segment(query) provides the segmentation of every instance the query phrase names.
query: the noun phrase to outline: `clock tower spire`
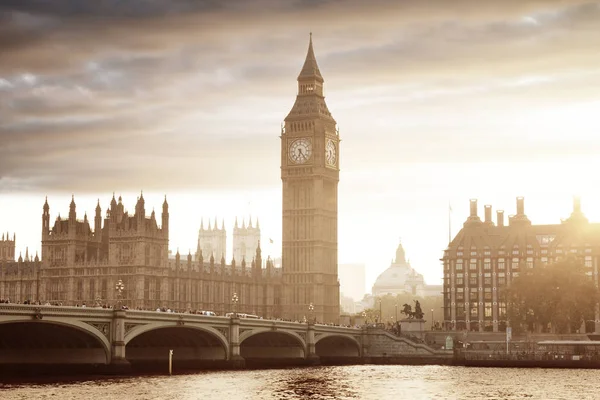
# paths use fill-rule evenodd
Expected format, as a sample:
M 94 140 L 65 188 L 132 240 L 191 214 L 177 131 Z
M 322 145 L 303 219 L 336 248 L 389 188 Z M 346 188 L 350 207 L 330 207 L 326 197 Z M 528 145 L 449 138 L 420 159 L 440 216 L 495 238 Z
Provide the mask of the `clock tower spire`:
M 299 320 L 308 315 L 308 306 L 312 303 L 314 308 L 312 314 L 318 322 L 337 322 L 339 318 L 339 289 L 337 263 L 337 188 L 339 180 L 339 137 L 336 124 L 325 102 L 323 87 L 324 82 L 315 57 L 311 33 L 306 59 L 298 77 L 298 92 L 294 105 L 284 121 L 281 137 L 281 168 L 283 208 L 282 245 L 283 305 L 286 318 Z

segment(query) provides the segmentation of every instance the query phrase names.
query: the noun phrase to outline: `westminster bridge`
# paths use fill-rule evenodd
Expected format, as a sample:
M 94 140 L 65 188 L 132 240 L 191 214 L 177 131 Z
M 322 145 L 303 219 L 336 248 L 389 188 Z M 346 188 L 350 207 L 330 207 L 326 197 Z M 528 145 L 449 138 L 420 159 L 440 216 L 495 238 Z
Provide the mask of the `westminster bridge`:
M 167 365 L 169 350 L 173 350 L 173 365 L 226 368 L 248 365 L 291 365 L 314 364 L 330 361 L 346 363 L 367 363 L 379 358 L 405 358 L 411 362 L 438 363 L 440 359 L 451 359 L 451 352 L 436 350 L 403 337 L 397 337 L 381 329 L 356 328 L 308 323 L 299 323 L 275 320 L 212 316 L 184 313 L 34 305 L 0 304 L 0 366 L 26 365 L 85 365 L 106 366 L 106 370 L 126 370 L 132 366 Z

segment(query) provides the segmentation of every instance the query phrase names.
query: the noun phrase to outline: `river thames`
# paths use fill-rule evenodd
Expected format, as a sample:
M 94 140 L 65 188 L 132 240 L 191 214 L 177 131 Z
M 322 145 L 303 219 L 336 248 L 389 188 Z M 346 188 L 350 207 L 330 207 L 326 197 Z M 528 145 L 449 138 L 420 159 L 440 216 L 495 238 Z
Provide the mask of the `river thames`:
M 599 371 L 595 370 L 559 369 L 519 369 L 473 368 L 445 366 L 379 366 L 363 365 L 282 369 L 205 372 L 168 376 L 97 377 L 86 379 L 4 383 L 0 384 L 0 396 L 3 400 L 22 399 L 188 399 L 206 398 L 223 400 L 272 399 L 432 399 L 597 399 Z

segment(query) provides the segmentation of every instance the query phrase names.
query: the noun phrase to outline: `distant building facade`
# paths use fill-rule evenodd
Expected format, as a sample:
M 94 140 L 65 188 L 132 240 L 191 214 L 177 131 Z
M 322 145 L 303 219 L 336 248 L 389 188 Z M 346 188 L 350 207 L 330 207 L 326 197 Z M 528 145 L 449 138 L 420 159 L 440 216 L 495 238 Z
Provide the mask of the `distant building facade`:
M 582 258 L 589 275 L 597 285 L 599 281 L 600 237 L 600 223 L 590 223 L 582 212 L 579 198 L 575 199 L 571 215 L 559 224 L 541 225 L 533 225 L 525 214 L 523 197 L 518 197 L 516 203 L 516 214 L 508 217 L 508 225 L 505 224 L 503 211 L 497 211 L 496 224 L 492 220 L 492 209 L 490 205 L 485 206 L 484 221 L 477 215 L 477 200 L 470 200 L 470 215 L 444 252 L 442 260 L 444 275 L 444 308 L 445 328 L 455 330 L 488 331 L 504 331 L 507 324 L 507 306 L 502 289 L 510 285 L 511 281 L 526 269 L 553 262 L 558 261 L 568 254 L 575 254 Z M 600 316 L 596 308 L 595 331 L 600 333 Z
M 341 295 L 354 299 L 354 301 L 359 301 L 365 296 L 365 264 L 358 263 L 352 264 L 340 264 L 338 268 L 338 272 L 340 284 L 340 291 Z
M 125 287 L 120 299 L 129 308 L 155 309 L 162 306 L 176 310 L 209 310 L 222 314 L 232 310 L 231 298 L 234 292 L 239 296 L 238 311 L 276 318 L 283 316 L 281 306 L 281 269 L 275 269 L 269 258 L 265 268 L 261 268 L 262 261 L 261 248 L 257 247 L 250 262 L 226 264 L 224 257 L 216 261 L 213 256 L 205 260 L 201 252 L 195 262 L 190 254 L 181 258 L 178 252 L 173 260 L 168 258 L 169 214 L 166 198 L 163 204 L 160 226 L 153 211 L 148 218 L 145 213 L 145 204 L 143 195 L 138 198 L 133 215 L 126 211 L 120 197 L 118 201 L 113 197 L 104 219 L 98 202 L 92 228 L 86 214 L 82 220 L 77 219 L 75 200 L 71 201 L 68 219 L 58 216 L 51 228 L 49 206 L 47 200 L 43 207 L 42 224 L 42 257 L 33 261 L 26 259 L 0 261 L 0 297 L 14 302 L 35 301 L 74 305 L 114 304 L 119 300 L 114 284 L 120 279 Z
M 244 218 L 240 227 L 237 218 L 233 229 L 233 258 L 238 264 L 243 261 L 250 262 L 255 256 L 254 252 L 260 244 L 261 236 L 260 225 L 257 218 L 253 225 L 251 216 L 247 226 Z M 198 244 L 194 259 L 197 261 L 200 253 L 206 258 L 212 256 L 218 259 L 224 258 L 227 259 L 226 248 L 227 235 L 224 220 L 221 221 L 221 228 L 218 227 L 217 219 L 216 217 L 212 226 L 210 220 L 206 229 L 202 218 L 198 236 Z
M 440 296 L 442 291 L 442 285 L 427 285 L 422 274 L 418 273 L 415 269 L 411 267 L 410 262 L 406 260 L 405 250 L 400 242 L 396 251 L 395 259 L 393 259 L 390 266 L 378 276 L 372 288 L 372 296 L 379 296 L 405 294 L 410 294 L 417 297 Z
M 13 234 L 13 239 L 11 240 L 7 231 L 6 236 L 3 232 L 0 242 L 0 261 L 6 261 L 15 259 L 15 254 L 16 234 Z
M 233 233 L 233 257 L 237 262 L 241 262 L 244 260 L 247 262 L 253 258 L 254 256 L 255 249 L 260 246 L 261 235 L 259 219 L 256 219 L 254 226 L 250 217 L 247 226 L 244 218 L 242 222 L 242 227 L 238 226 L 238 221 L 236 217 Z
M 201 221 L 198 237 L 198 243 L 195 258 L 196 262 L 199 258 L 201 254 L 206 258 L 213 256 L 214 258 L 219 260 L 223 258 L 227 259 L 226 248 L 226 232 L 223 219 L 221 222 L 221 229 L 218 226 L 216 217 L 212 226 L 209 219 L 207 228 L 205 230 L 203 218 Z

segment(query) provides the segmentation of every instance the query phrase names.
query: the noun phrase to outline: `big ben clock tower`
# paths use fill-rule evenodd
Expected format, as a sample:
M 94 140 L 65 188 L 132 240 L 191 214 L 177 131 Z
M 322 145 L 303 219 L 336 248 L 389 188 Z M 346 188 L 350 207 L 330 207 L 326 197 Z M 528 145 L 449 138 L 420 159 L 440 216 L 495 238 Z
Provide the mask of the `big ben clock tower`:
M 281 136 L 281 175 L 283 187 L 282 265 L 283 283 L 283 306 L 285 317 L 300 321 L 303 317 L 314 318 L 319 322 L 339 322 L 339 292 L 337 254 L 337 232 L 339 165 L 339 137 L 335 122 L 326 105 L 323 90 L 324 80 L 319 70 L 314 53 L 311 34 L 306 60 L 298 77 L 298 91 L 295 103 L 285 120 Z

